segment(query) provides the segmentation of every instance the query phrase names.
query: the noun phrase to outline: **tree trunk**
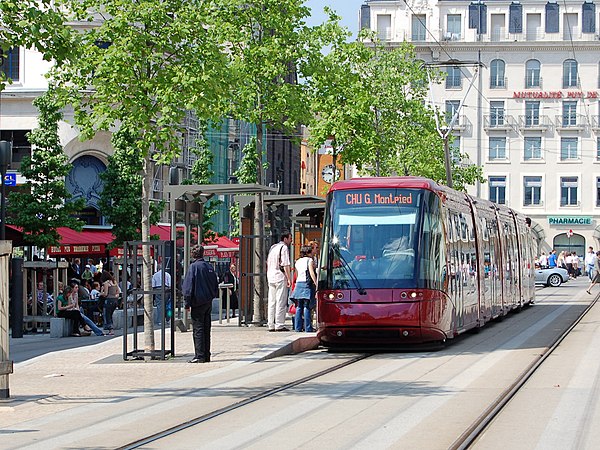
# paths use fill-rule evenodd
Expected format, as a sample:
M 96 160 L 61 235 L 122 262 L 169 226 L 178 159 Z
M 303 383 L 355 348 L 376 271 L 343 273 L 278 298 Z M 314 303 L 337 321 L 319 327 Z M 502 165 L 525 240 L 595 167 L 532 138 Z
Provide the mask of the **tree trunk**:
M 266 263 L 264 231 L 264 216 L 263 193 L 255 193 L 254 224 L 254 233 L 255 237 L 254 254 L 254 273 L 261 274 L 265 272 Z M 254 279 L 253 318 L 253 324 L 260 325 L 264 322 L 265 296 L 265 275 L 256 275 Z M 257 146 L 256 150 L 257 158 L 257 185 L 264 185 L 262 160 L 263 154 L 263 125 L 260 120 L 257 124 Z
M 141 237 L 143 242 L 148 242 L 150 237 L 150 202 L 153 176 L 152 171 L 152 165 L 149 154 L 144 157 L 142 172 L 143 170 L 142 199 Z M 150 352 L 155 350 L 155 346 L 153 322 L 153 295 L 145 293 L 143 297 L 144 305 L 144 352 Z M 152 266 L 150 246 L 142 245 L 143 271 L 142 278 L 143 290 L 148 293 L 151 289 Z M 131 269 L 136 271 L 136 268 Z

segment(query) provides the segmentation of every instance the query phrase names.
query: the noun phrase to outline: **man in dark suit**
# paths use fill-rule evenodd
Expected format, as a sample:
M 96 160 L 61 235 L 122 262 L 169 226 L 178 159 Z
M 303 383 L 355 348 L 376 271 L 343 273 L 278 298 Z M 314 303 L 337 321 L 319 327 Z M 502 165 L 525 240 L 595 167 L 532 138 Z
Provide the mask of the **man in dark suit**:
M 187 362 L 194 363 L 204 363 L 210 361 L 210 343 L 211 321 L 212 300 L 218 296 L 218 281 L 217 276 L 212 265 L 203 260 L 204 249 L 201 245 L 197 245 L 192 248 L 191 255 L 194 261 L 189 267 L 182 286 L 186 310 L 191 310 L 191 315 L 193 327 L 193 335 L 195 351 L 195 357 Z

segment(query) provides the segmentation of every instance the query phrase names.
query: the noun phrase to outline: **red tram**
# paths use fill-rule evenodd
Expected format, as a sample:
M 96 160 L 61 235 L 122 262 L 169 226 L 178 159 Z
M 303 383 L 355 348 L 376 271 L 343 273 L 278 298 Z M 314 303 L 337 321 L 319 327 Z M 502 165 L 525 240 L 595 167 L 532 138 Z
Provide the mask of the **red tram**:
M 534 259 L 538 244 L 526 218 L 510 208 L 458 192 L 427 179 L 416 177 L 392 178 L 364 178 L 335 182 L 328 193 L 323 234 L 317 301 L 318 339 L 326 346 L 394 345 L 444 342 L 468 330 L 484 326 L 486 322 L 501 317 L 535 300 Z

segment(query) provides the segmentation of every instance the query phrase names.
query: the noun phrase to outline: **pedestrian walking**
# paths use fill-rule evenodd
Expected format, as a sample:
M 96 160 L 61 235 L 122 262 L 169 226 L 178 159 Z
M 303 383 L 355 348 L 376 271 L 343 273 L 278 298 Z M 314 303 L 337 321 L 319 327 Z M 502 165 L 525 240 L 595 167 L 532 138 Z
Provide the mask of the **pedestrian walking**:
M 586 253 L 584 262 L 588 277 L 590 281 L 591 282 L 592 282 L 595 276 L 595 268 L 596 254 L 593 250 L 593 247 L 590 246 L 587 253 Z
M 557 265 L 557 256 L 556 251 L 554 248 L 550 253 L 548 257 L 548 266 L 551 268 L 555 268 Z
M 193 336 L 195 352 L 194 358 L 188 361 L 190 363 L 205 363 L 210 362 L 210 345 L 211 323 L 212 300 L 218 296 L 218 279 L 213 266 L 203 259 L 204 249 L 201 245 L 197 245 L 192 248 L 191 255 L 194 261 L 189 267 L 182 285 L 185 307 L 188 312 L 191 308 L 191 315 L 193 327 Z
M 292 236 L 290 232 L 286 230 L 281 234 L 281 241 L 270 248 L 267 260 L 268 300 L 268 316 L 267 321 L 268 331 L 290 331 L 285 326 L 285 319 L 287 306 L 288 292 L 291 285 L 290 256 L 288 247 L 292 241 Z
M 594 262 L 594 272 L 595 274 L 586 292 L 591 295 L 591 290 L 593 286 L 599 282 L 600 282 L 600 251 L 599 251 L 597 252 L 596 253 L 596 258 Z

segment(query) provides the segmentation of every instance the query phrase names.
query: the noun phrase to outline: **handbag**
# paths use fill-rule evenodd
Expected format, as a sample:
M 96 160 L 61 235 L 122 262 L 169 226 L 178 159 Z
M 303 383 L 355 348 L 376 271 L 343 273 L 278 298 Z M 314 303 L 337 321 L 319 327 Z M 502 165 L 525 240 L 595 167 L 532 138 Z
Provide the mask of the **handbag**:
M 289 308 L 289 314 L 291 315 L 295 315 L 296 313 L 297 308 L 295 303 L 292 303 Z

